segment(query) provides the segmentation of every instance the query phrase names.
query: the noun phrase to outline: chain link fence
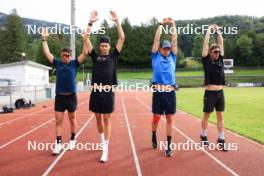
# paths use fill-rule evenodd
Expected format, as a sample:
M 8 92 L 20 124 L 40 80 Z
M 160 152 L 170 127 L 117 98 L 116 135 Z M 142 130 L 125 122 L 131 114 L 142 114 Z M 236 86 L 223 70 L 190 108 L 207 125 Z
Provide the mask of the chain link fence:
M 12 85 L 9 85 L 5 86 L 0 86 L 0 107 L 3 106 L 14 107 L 14 105 L 17 99 L 22 99 L 22 98 L 27 102 L 31 102 L 32 104 L 36 104 L 42 101 L 48 100 L 53 98 L 55 94 L 55 86 L 51 85 L 41 86 L 22 86 Z
M 0 109 L 4 106 L 10 107 L 14 107 L 15 105 L 16 100 L 20 99 L 24 99 L 27 103 L 30 102 L 33 104 L 36 104 L 40 102 L 50 100 L 54 98 L 55 98 L 55 84 L 48 84 L 50 85 L 40 86 L 28 86 L 8 85 L 0 85 Z M 81 82 L 80 81 L 77 85 L 77 92 L 83 92 L 88 91 L 88 85 L 86 85 Z

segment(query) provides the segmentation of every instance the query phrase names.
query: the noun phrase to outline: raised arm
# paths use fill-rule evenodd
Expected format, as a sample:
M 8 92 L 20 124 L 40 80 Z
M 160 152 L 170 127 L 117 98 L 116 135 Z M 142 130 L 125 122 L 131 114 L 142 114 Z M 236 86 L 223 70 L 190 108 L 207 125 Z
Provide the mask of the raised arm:
M 125 39 L 125 35 L 123 31 L 122 27 L 120 23 L 117 15 L 115 11 L 110 11 L 111 17 L 110 19 L 116 23 L 116 25 L 118 36 L 118 40 L 116 46 L 116 47 L 119 53 L 120 52 L 121 52 L 123 44 L 124 44 Z
M 165 18 L 160 22 L 159 23 L 158 28 L 157 28 L 154 39 L 152 48 L 152 52 L 154 53 L 158 51 L 160 42 L 161 30 L 163 23 L 164 25 L 166 20 Z
M 170 17 L 167 19 L 168 23 L 169 24 L 170 24 L 172 28 L 171 35 L 171 40 L 172 48 L 171 48 L 173 53 L 175 54 L 173 55 L 177 55 L 177 32 L 176 25 L 175 21 L 171 18 Z
M 42 43 L 43 51 L 45 55 L 51 64 L 52 62 L 53 64 L 54 57 L 50 52 L 47 41 L 47 39 L 49 35 L 48 30 L 45 28 L 42 32 Z
M 218 26 L 216 26 L 217 38 L 217 43 L 220 48 L 221 52 L 221 55 L 224 56 L 224 46 L 223 41 L 222 32 L 220 31 Z
M 211 25 L 209 25 L 207 32 L 205 36 L 203 47 L 202 53 L 202 57 L 206 57 L 208 55 L 209 49 L 209 45 L 210 37 L 211 33 L 210 33 L 213 28 L 213 26 Z
M 84 62 L 85 58 L 88 53 L 87 44 L 87 34 L 85 31 L 82 35 L 83 39 L 83 48 L 82 53 L 78 56 L 78 60 L 79 64 L 82 64 Z
M 87 39 L 84 41 L 86 41 L 85 46 L 86 44 L 86 50 L 87 54 L 90 54 L 93 48 L 92 44 L 90 40 L 91 26 L 92 28 L 93 23 L 97 21 L 99 19 L 97 18 L 98 14 L 97 11 L 92 11 L 91 14 L 90 19 L 88 25 L 86 29 L 86 35 Z

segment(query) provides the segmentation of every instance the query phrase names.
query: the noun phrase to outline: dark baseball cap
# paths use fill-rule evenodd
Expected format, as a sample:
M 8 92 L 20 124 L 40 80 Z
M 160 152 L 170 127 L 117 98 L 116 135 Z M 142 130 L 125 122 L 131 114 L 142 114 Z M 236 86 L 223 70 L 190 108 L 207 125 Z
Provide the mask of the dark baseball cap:
M 110 45 L 110 40 L 109 36 L 102 36 L 100 39 L 100 44 L 103 43 L 109 43 Z
M 164 40 L 161 44 L 161 48 L 171 48 L 171 42 L 167 40 Z

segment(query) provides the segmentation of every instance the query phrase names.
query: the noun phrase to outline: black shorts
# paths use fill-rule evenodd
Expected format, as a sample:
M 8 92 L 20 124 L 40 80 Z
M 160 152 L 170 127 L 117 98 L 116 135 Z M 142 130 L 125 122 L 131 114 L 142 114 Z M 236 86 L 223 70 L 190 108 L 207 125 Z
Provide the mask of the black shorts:
M 72 112 L 76 111 L 77 105 L 77 97 L 75 93 L 74 94 L 66 95 L 56 95 L 55 100 L 55 111 L 58 112 L 64 112 L 66 109 L 68 112 Z
M 103 114 L 112 113 L 114 110 L 115 98 L 115 94 L 112 90 L 106 91 L 94 91 L 92 90 L 91 92 L 89 106 L 89 110 L 95 113 L 99 113 Z
M 162 92 L 155 90 L 153 91 L 152 102 L 152 112 L 155 114 L 165 115 L 174 114 L 176 113 L 176 93 L 175 91 L 165 92 L 164 91 Z
M 214 111 L 214 107 L 218 112 L 223 112 L 225 108 L 225 103 L 224 94 L 223 90 L 216 91 L 212 91 L 206 90 L 204 94 L 204 103 L 203 112 L 212 112 Z

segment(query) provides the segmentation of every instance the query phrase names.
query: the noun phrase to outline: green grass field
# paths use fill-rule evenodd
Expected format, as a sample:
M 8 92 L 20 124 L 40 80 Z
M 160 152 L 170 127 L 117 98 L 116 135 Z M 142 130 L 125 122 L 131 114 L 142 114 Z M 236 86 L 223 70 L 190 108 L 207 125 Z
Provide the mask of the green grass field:
M 235 83 L 248 82 L 264 82 L 264 70 L 235 70 L 235 73 L 226 75 L 226 83 L 234 85 Z M 204 81 L 203 77 L 201 77 L 195 78 L 191 76 L 203 76 L 203 71 L 177 71 L 176 74 L 176 80 L 179 87 L 200 87 L 203 85 Z M 118 78 L 120 81 L 133 79 L 136 80 L 142 80 L 140 79 L 150 80 L 152 76 L 152 72 L 118 72 Z M 259 76 L 254 78 L 250 77 L 239 77 L 242 76 Z M 189 76 L 193 78 L 185 78 Z
M 152 76 L 152 72 L 119 72 L 118 75 L 118 79 L 151 79 Z M 235 69 L 234 74 L 230 74 L 230 75 L 237 76 L 264 76 L 264 71 L 263 69 L 261 70 L 236 70 Z M 203 71 L 176 71 L 176 77 L 179 76 L 203 76 Z
M 151 71 L 145 72 L 119 72 L 118 70 L 118 79 L 121 80 L 141 79 L 151 79 L 152 75 L 152 73 Z M 249 76 L 247 75 L 254 76 L 263 76 L 264 78 L 264 69 L 246 70 L 237 69 L 234 74 L 232 74 L 230 75 L 237 76 Z M 176 71 L 176 79 L 177 77 L 178 76 L 203 76 L 203 71 Z M 78 82 L 83 80 L 83 74 L 80 69 L 77 75 Z M 54 81 L 55 79 L 55 75 L 53 75 L 50 77 L 50 81 Z M 88 71 L 90 75 L 91 77 L 91 70 Z M 198 80 L 199 82 L 204 81 L 202 80 Z M 179 80 L 180 82 L 182 81 L 180 80 Z M 87 73 L 86 71 L 85 74 Z
M 264 92 L 264 88 L 226 88 L 224 93 L 225 93 L 226 106 L 225 119 L 225 127 L 237 133 L 247 137 L 264 144 Z M 203 102 L 203 97 L 204 89 L 200 88 L 186 88 L 180 89 L 177 93 L 177 108 L 192 114 L 200 118 L 202 117 L 203 113 L 202 114 Z M 216 123 L 215 113 L 214 112 L 210 119 L 210 122 Z

